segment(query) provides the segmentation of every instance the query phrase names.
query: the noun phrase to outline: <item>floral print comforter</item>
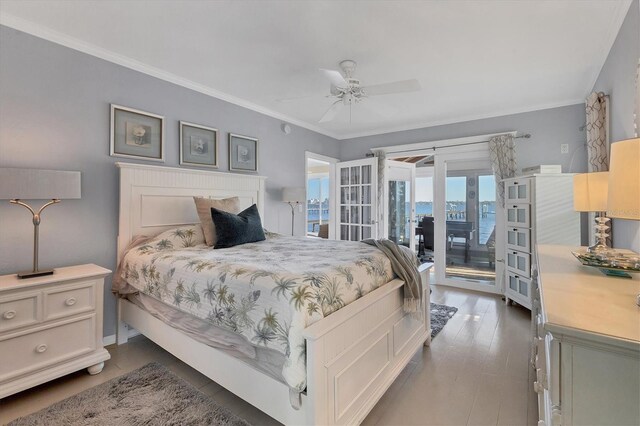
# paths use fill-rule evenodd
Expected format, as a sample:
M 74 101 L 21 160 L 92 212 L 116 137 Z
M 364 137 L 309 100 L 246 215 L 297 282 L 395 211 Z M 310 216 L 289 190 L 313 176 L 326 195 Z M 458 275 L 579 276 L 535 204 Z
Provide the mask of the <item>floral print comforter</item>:
M 122 277 L 136 289 L 165 303 L 243 336 L 253 344 L 274 349 L 284 354 L 283 378 L 292 389 L 303 391 L 306 387 L 306 356 L 303 329 L 391 280 L 394 276 L 388 259 L 378 248 L 358 242 L 336 241 L 285 236 L 267 232 L 267 240 L 224 249 L 212 249 L 204 244 L 194 227 L 168 231 L 140 246 L 130 250 L 123 260 Z

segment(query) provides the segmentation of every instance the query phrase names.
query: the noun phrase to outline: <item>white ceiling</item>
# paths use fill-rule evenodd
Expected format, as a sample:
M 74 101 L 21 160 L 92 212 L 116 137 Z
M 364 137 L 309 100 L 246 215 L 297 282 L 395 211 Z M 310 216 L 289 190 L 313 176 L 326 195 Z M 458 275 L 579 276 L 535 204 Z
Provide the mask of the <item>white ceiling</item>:
M 631 0 L 595 1 L 343 1 L 116 1 L 0 0 L 1 23 L 244 106 L 339 139 L 580 103 L 591 89 L 613 43 L 630 4 Z M 415 78 L 421 82 L 421 92 L 382 96 L 376 99 L 396 112 L 387 118 L 354 106 L 351 123 L 347 108 L 332 122 L 321 124 L 317 122 L 332 101 L 321 98 L 282 103 L 279 98 L 328 93 L 329 87 L 318 68 L 336 69 L 341 59 L 353 59 L 359 63 L 355 75 L 365 85 Z

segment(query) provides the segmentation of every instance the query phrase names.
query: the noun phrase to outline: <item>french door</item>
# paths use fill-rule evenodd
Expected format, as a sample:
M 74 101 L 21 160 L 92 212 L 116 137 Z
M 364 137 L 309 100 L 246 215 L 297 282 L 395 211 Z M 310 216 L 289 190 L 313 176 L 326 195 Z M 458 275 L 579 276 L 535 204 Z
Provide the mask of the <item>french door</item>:
M 342 240 L 358 241 L 370 238 L 378 238 L 377 226 L 378 221 L 377 198 L 378 200 L 377 170 L 378 158 L 374 157 L 365 159 L 336 163 L 336 177 L 335 181 L 337 198 L 336 238 Z
M 416 171 L 415 164 L 391 160 L 386 160 L 384 196 L 383 204 L 384 206 L 384 228 L 385 232 L 384 236 L 400 245 L 405 245 L 415 251 L 415 229 L 416 225 L 415 196 Z
M 504 265 L 503 253 L 504 211 L 496 200 L 495 181 L 489 161 L 488 150 L 479 147 L 475 150 L 449 149 L 440 151 L 435 155 L 434 174 L 434 243 L 435 277 L 437 283 L 487 292 L 501 293 L 503 285 Z

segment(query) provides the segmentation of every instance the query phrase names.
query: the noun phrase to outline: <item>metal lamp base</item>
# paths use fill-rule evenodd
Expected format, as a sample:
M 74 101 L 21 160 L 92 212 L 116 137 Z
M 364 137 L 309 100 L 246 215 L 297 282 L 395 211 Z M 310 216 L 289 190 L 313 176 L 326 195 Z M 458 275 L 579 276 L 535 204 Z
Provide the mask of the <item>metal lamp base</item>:
M 54 272 L 54 270 L 39 270 L 37 271 L 19 272 L 17 275 L 19 279 L 25 279 L 38 277 L 43 276 L 52 275 Z

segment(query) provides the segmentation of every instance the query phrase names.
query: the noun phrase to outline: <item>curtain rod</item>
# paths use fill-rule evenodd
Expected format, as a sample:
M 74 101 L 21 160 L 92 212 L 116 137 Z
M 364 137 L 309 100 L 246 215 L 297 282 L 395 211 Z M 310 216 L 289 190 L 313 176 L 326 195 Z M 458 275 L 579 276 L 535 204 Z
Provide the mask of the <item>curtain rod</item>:
M 422 148 L 409 150 L 395 151 L 390 151 L 385 153 L 387 154 L 402 153 L 406 153 L 415 151 L 419 151 L 432 150 L 434 151 L 439 148 L 448 148 L 452 147 L 472 145 L 482 143 L 486 143 L 490 140 L 485 140 L 481 141 L 472 142 L 457 144 L 442 146 L 436 146 L 429 148 Z M 527 139 L 531 138 L 531 134 L 527 133 L 520 136 L 515 136 L 514 139 L 521 139 L 519 138 Z M 372 157 L 375 155 L 372 153 L 367 153 L 366 156 L 368 157 Z

